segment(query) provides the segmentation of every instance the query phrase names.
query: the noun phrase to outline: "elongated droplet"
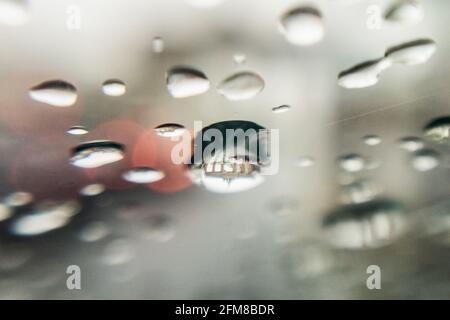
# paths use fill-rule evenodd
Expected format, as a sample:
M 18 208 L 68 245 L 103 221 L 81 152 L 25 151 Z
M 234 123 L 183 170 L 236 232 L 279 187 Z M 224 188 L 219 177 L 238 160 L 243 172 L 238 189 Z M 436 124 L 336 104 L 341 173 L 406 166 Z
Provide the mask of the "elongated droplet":
M 164 42 L 162 38 L 160 37 L 156 37 L 152 39 L 152 51 L 155 53 L 160 53 L 164 51 Z
M 397 46 L 392 47 L 386 50 L 385 57 L 393 63 L 411 65 L 419 64 L 424 63 L 435 53 L 437 47 L 435 42 L 430 39 L 420 39 L 401 44 Z
M 243 71 L 232 75 L 221 82 L 217 87 L 218 92 L 229 100 L 233 101 L 251 99 L 264 89 L 265 83 L 261 76 L 253 72 L 247 71 Z
M 431 170 L 435 168 L 439 165 L 440 161 L 440 157 L 438 153 L 432 150 L 428 149 L 422 149 L 417 151 L 412 155 L 411 161 L 412 167 L 418 171 L 419 171 L 423 172 Z
M 446 117 L 437 118 L 429 123 L 424 129 L 425 137 L 433 141 L 444 144 L 450 144 L 450 117 L 446 116 Z
M 401 139 L 400 138 L 399 144 L 401 148 L 405 150 L 410 152 L 414 152 L 424 147 L 424 142 L 420 139 L 416 137 L 405 137 Z
M 170 138 L 170 137 L 174 137 L 182 135 L 185 131 L 185 127 L 179 124 L 173 123 L 166 123 L 168 124 L 163 124 L 155 128 L 155 132 L 158 136 Z
M 140 183 L 144 184 L 151 183 L 158 181 L 164 178 L 165 175 L 162 171 L 148 167 L 137 167 L 139 168 L 134 168 L 129 170 L 122 175 L 122 176 L 126 181 L 136 183 Z
M 366 135 L 363 139 L 364 143 L 370 146 L 374 146 L 380 144 L 381 142 L 381 138 L 379 136 L 375 135 Z
M 88 142 L 81 144 L 72 150 L 73 155 L 70 160 L 71 164 L 78 167 L 87 168 L 94 168 L 98 167 L 121 160 L 124 156 L 124 146 L 121 144 L 116 142 L 105 140 L 94 141 Z
M 279 25 L 279 30 L 285 37 L 287 41 L 295 45 L 306 46 L 315 44 L 321 41 L 324 35 L 324 27 L 321 14 L 316 8 L 308 7 L 300 7 L 288 11 L 282 15 Z
M 24 24 L 28 21 L 28 1 L 24 0 L 0 0 L 0 23 L 5 25 L 12 26 L 20 26 Z
M 102 86 L 102 90 L 105 95 L 114 96 L 120 96 L 126 93 L 126 86 L 124 82 L 120 80 L 116 79 L 109 79 L 104 82 Z
M 72 126 L 72 127 L 68 129 L 66 133 L 70 135 L 78 136 L 79 135 L 84 135 L 88 133 L 88 131 L 85 127 L 81 126 Z
M 75 86 L 69 83 L 62 80 L 50 80 L 39 84 L 32 87 L 29 91 L 29 95 L 33 100 L 44 103 L 54 106 L 61 107 L 67 107 L 72 105 L 76 102 L 77 98 L 77 94 Z
M 385 15 L 385 19 L 389 21 L 395 22 L 406 23 L 411 23 L 411 24 L 420 22 L 423 18 L 424 14 L 423 15 L 423 10 L 419 2 L 414 0 L 399 0 L 391 6 L 387 11 Z
M 171 96 L 175 98 L 183 98 L 198 95 L 204 93 L 209 90 L 210 82 L 204 73 L 196 69 L 190 67 L 178 66 L 169 70 L 166 75 L 166 80 L 167 88 Z
M 279 105 L 281 106 L 274 107 L 272 108 L 272 112 L 276 114 L 281 113 L 283 113 L 288 111 L 292 108 L 288 105 Z
M 348 89 L 361 88 L 372 86 L 376 84 L 379 80 L 380 74 L 383 70 L 387 68 L 386 60 L 382 59 L 377 59 L 379 60 L 374 60 L 365 62 L 357 65 L 347 70 L 341 72 L 338 76 L 338 84 L 343 87 Z

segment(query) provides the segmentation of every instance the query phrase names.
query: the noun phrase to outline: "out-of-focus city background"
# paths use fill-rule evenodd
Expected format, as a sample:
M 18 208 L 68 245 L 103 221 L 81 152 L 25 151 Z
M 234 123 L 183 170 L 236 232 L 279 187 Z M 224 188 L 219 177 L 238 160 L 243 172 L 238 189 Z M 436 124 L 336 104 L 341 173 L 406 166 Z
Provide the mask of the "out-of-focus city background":
M 259 0 L 74 0 L 0 1 L 0 233 L 0 299 L 371 299 L 392 298 L 421 299 L 450 297 L 450 146 L 445 137 L 450 125 L 438 128 L 442 142 L 427 134 L 426 126 L 434 119 L 450 115 L 450 45 L 448 17 L 450 2 L 446 0 L 419 0 L 422 18 L 415 21 L 389 21 L 384 15 L 398 0 L 323 0 L 319 1 Z M 188 166 L 172 164 L 170 154 L 174 141 L 156 134 L 154 128 L 167 123 L 179 124 L 192 131 L 197 120 L 204 126 L 227 120 L 245 120 L 279 131 L 279 171 L 255 187 L 241 192 L 217 193 L 191 180 Z M 387 48 L 419 39 L 431 39 L 436 51 L 426 62 L 414 65 L 394 65 L 382 73 L 377 84 L 352 90 L 338 85 L 338 74 L 360 63 L 383 57 Z M 323 38 L 310 46 L 296 45 L 280 30 L 285 12 L 304 5 L 319 9 Z M 125 146 L 124 159 L 90 170 L 72 164 L 73 148 L 82 143 L 100 139 L 117 142 Z M 174 98 L 166 85 L 170 69 L 183 64 L 203 72 L 211 83 L 208 92 L 184 98 Z M 264 89 L 247 100 L 229 100 L 216 89 L 224 79 L 241 71 L 252 71 L 264 80 Z M 76 86 L 77 101 L 69 107 L 59 107 L 31 98 L 30 88 L 56 78 Z M 154 183 L 138 184 L 123 180 L 122 174 L 133 167 L 153 167 L 166 175 Z M 81 269 L 81 290 L 68 290 L 66 269 L 73 264 Z M 381 272 L 381 290 L 369 290 L 366 283 L 369 265 L 379 265 Z M 126 93 L 115 97 L 102 92 L 103 82 L 113 78 L 126 85 Z M 81 135 L 66 133 L 72 126 L 82 126 L 88 133 Z M 290 107 L 280 114 L 271 110 L 284 104 Z

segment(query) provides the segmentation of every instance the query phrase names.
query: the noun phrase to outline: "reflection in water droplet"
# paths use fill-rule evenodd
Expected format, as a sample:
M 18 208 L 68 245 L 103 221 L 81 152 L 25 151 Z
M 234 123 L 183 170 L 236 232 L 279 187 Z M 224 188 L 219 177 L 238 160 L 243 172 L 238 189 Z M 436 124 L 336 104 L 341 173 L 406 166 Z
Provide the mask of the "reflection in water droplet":
M 369 179 L 361 179 L 356 181 L 342 187 L 341 194 L 341 200 L 343 204 L 354 204 L 367 202 L 375 199 L 379 194 L 381 190 L 377 184 L 373 181 Z
M 94 168 L 98 167 L 121 160 L 124 156 L 124 145 L 112 141 L 104 140 L 97 140 L 99 141 L 94 141 L 83 143 L 79 145 L 72 151 L 73 155 L 70 160 L 70 163 L 75 166 L 85 168 Z
M 129 170 L 122 175 L 122 176 L 126 181 L 134 183 L 143 183 L 143 184 L 156 182 L 164 178 L 165 174 L 162 171 L 148 167 L 138 167 Z
M 339 248 L 352 249 L 375 248 L 381 247 L 392 243 L 407 231 L 407 220 L 400 204 L 392 201 L 381 200 L 359 204 L 355 204 L 342 207 L 334 211 L 323 219 L 323 226 L 327 239 L 331 245 Z
M 429 39 L 420 39 L 398 45 L 387 49 L 385 55 L 386 59 L 393 63 L 411 65 L 419 64 L 424 63 L 433 55 L 436 50 L 436 44 L 433 40 Z
M 33 196 L 31 193 L 27 192 L 17 191 L 19 192 L 14 192 L 10 194 L 6 197 L 5 198 L 3 202 L 8 206 L 11 207 L 17 207 L 24 206 L 30 204 L 33 200 Z
M 246 61 L 246 55 L 241 53 L 237 53 L 233 55 L 233 60 L 235 64 L 240 65 L 245 63 Z
M 6 219 L 10 218 L 13 214 L 13 210 L 9 207 L 6 205 L 2 203 L 0 203 L 0 221 L 6 220 Z
M 428 149 L 422 149 L 415 152 L 414 153 L 411 160 L 411 163 L 414 169 L 418 170 L 423 172 L 431 170 L 438 166 L 440 161 L 440 157 L 438 153 L 432 150 Z
M 313 165 L 314 165 L 315 161 L 312 157 L 299 157 L 301 158 L 297 159 L 296 164 L 297 167 L 309 167 Z
M 164 48 L 164 42 L 162 38 L 160 37 L 156 37 L 152 39 L 152 51 L 155 53 L 159 53 L 163 52 Z
M 204 93 L 209 90 L 210 82 L 204 73 L 198 70 L 191 67 L 177 66 L 170 69 L 166 74 L 166 80 L 167 88 L 171 96 L 175 98 L 183 98 L 198 95 Z
M 287 41 L 295 45 L 306 46 L 315 44 L 321 41 L 324 35 L 324 27 L 321 14 L 316 8 L 308 7 L 300 7 L 288 11 L 282 15 L 279 25 L 279 30 L 285 37 Z
M 95 196 L 100 194 L 105 191 L 105 187 L 103 184 L 95 183 L 94 184 L 90 184 L 85 186 L 80 190 L 80 194 L 86 196 Z
M 444 144 L 450 144 L 450 117 L 440 117 L 430 122 L 424 129 L 425 137 L 433 141 Z
M 118 239 L 110 242 L 105 248 L 102 256 L 102 260 L 105 264 L 113 266 L 114 265 L 118 265 L 126 263 L 130 261 L 134 258 L 135 253 L 134 252 L 133 247 L 129 241 L 125 239 Z
M 62 80 L 50 80 L 39 84 L 32 87 L 29 91 L 29 95 L 33 100 L 44 103 L 54 106 L 61 107 L 67 107 L 72 105 L 76 102 L 77 98 L 77 94 L 75 86 L 69 83 Z
M 348 172 L 357 172 L 363 170 L 365 166 L 365 159 L 361 156 L 357 154 L 350 154 L 342 156 L 338 159 L 338 163 L 340 167 L 344 170 Z
M 379 136 L 375 135 L 365 135 L 367 136 L 363 137 L 364 143 L 370 146 L 374 146 L 380 144 L 381 142 L 381 138 Z
M 79 235 L 79 237 L 82 241 L 89 242 L 93 242 L 98 241 L 104 238 L 111 233 L 110 229 L 102 222 L 98 221 L 94 222 L 92 222 L 85 226 L 81 231 Z
M 54 204 L 47 203 L 39 205 L 34 211 L 15 220 L 11 227 L 11 231 L 16 235 L 25 236 L 32 236 L 42 234 L 62 227 L 68 224 L 71 220 L 73 215 L 77 214 L 81 208 L 78 202 L 74 201 L 68 201 Z
M 126 87 L 124 82 L 120 80 L 116 79 L 109 79 L 104 82 L 102 86 L 102 90 L 105 95 L 114 96 L 120 96 L 126 93 Z
M 230 76 L 225 79 L 217 86 L 217 90 L 220 94 L 224 96 L 229 100 L 233 101 L 251 99 L 264 89 L 265 83 L 262 77 L 254 72 L 247 71 L 243 71 L 234 74 Z
M 171 138 L 169 137 L 174 137 L 182 135 L 185 131 L 185 127 L 179 124 L 173 123 L 167 123 L 159 126 L 154 129 L 156 134 L 159 136 L 164 137 Z
M 172 239 L 175 235 L 175 231 L 174 224 L 171 218 L 166 215 L 161 214 L 157 215 L 153 215 L 148 217 L 143 221 L 141 221 L 140 225 L 142 229 L 142 235 L 147 239 L 156 241 L 161 242 L 166 242 Z
M 349 89 L 369 87 L 375 85 L 379 81 L 380 73 L 388 67 L 385 59 L 379 59 L 365 62 L 357 65 L 347 70 L 341 72 L 338 76 L 338 84 L 343 87 Z
M 281 106 L 273 107 L 272 109 L 273 113 L 279 114 L 277 113 L 283 113 L 288 111 L 292 108 L 288 105 L 279 105 Z
M 88 131 L 85 127 L 81 126 L 72 126 L 72 127 L 68 129 L 66 133 L 70 135 L 74 135 L 76 136 L 80 135 L 84 135 L 88 133 Z
M 397 2 L 392 5 L 387 11 L 385 15 L 385 19 L 389 21 L 405 23 L 416 23 L 420 22 L 423 18 L 424 14 L 420 3 L 415 0 L 397 0 Z
M 20 26 L 26 23 L 28 19 L 28 0 L 0 0 L 0 23 L 9 26 Z
M 399 144 L 401 148 L 405 150 L 410 152 L 414 152 L 424 147 L 424 144 L 422 140 L 416 137 L 405 137 L 401 139 L 400 138 Z

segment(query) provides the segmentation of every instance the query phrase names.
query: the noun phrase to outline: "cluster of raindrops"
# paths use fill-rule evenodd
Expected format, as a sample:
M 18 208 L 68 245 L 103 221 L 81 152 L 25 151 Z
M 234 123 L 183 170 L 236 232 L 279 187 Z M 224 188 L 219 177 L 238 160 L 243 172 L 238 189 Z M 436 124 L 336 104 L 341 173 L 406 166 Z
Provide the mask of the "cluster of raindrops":
M 436 50 L 436 43 L 430 39 L 420 39 L 401 44 L 387 49 L 383 58 L 364 62 L 342 72 L 338 76 L 338 84 L 343 87 L 349 89 L 362 88 L 372 86 L 378 83 L 381 73 L 392 66 L 397 64 L 406 65 L 414 65 L 424 63 L 433 55 Z

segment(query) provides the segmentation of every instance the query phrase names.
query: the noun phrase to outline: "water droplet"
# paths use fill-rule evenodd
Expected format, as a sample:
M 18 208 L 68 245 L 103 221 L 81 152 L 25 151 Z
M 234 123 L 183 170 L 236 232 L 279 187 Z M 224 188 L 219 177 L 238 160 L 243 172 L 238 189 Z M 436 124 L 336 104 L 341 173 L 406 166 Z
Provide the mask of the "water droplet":
M 175 235 L 175 230 L 173 222 L 171 218 L 166 215 L 160 214 L 158 215 L 153 215 L 146 218 L 140 224 L 142 228 L 142 232 L 143 236 L 147 239 L 156 241 L 161 242 L 166 242 L 172 239 Z
M 240 65 L 244 64 L 246 61 L 246 55 L 242 53 L 237 53 L 233 55 L 233 60 L 235 64 Z
M 440 157 L 438 153 L 432 150 L 428 149 L 422 149 L 415 152 L 414 153 L 411 159 L 411 163 L 414 169 L 423 172 L 431 170 L 438 166 L 440 161 Z
M 389 21 L 395 22 L 408 23 L 416 23 L 420 22 L 423 18 L 424 14 L 421 5 L 417 1 L 413 0 L 399 0 L 390 7 L 387 11 L 385 15 L 385 19 Z
M 288 111 L 292 108 L 291 107 L 290 105 L 279 105 L 281 106 L 273 107 L 272 109 L 273 113 L 277 114 L 279 113 L 283 113 Z
M 85 186 L 80 190 L 80 194 L 86 196 L 95 196 L 100 194 L 105 191 L 105 187 L 103 184 L 95 183 L 94 184 L 90 184 Z
M 6 220 L 6 219 L 10 218 L 13 214 L 13 210 L 9 207 L 6 205 L 2 203 L 0 203 L 0 221 Z
M 138 167 L 129 170 L 122 175 L 125 180 L 130 182 L 137 183 L 143 183 L 141 184 L 152 183 L 158 181 L 164 178 L 165 174 L 162 171 L 148 167 Z
M 155 53 L 160 53 L 164 51 L 164 42 L 162 38 L 160 37 L 156 37 L 152 39 L 152 51 Z
M 311 7 L 297 7 L 299 8 L 292 9 L 283 14 L 280 20 L 279 26 L 279 30 L 285 37 L 287 41 L 295 45 L 306 46 L 315 44 L 321 41 L 324 35 L 324 27 L 321 14 L 318 9 Z
M 102 86 L 102 90 L 105 95 L 114 96 L 120 96 L 126 93 L 126 86 L 124 82 L 120 80 L 116 79 L 109 79 L 104 82 Z
M 381 138 L 379 136 L 375 135 L 366 135 L 363 139 L 364 143 L 370 146 L 374 146 L 380 144 L 381 142 Z
M 70 163 L 75 166 L 85 168 L 94 168 L 98 167 L 121 160 L 124 156 L 124 146 L 116 142 L 105 140 L 97 140 L 99 141 L 94 141 L 83 143 L 79 145 L 72 151 L 73 155 L 70 160 Z
M 77 214 L 81 208 L 78 202 L 74 201 L 67 201 L 62 203 L 50 204 L 41 204 L 30 214 L 22 216 L 13 222 L 11 229 L 15 235 L 24 236 L 30 236 L 39 235 L 62 227 L 68 224 L 71 220 L 73 215 Z
M 76 102 L 77 98 L 77 94 L 75 86 L 69 83 L 62 80 L 50 80 L 39 84 L 32 87 L 29 91 L 29 95 L 33 100 L 44 103 L 54 106 L 61 107 L 67 107 L 72 105 Z
M 425 133 L 425 137 L 433 141 L 444 144 L 450 144 L 450 117 L 442 117 L 435 119 L 428 124 L 424 129 Z
M 167 88 L 171 96 L 175 98 L 183 98 L 198 95 L 204 93 L 209 90 L 210 82 L 204 73 L 196 69 L 190 67 L 180 66 L 171 68 L 166 75 L 166 80 Z
M 356 181 L 342 187 L 341 194 L 341 200 L 343 204 L 351 204 L 362 203 L 370 201 L 375 199 L 379 194 L 381 190 L 377 184 L 373 181 L 369 179 L 361 179 Z
M 341 72 L 338 76 L 338 84 L 343 87 L 348 89 L 361 88 L 372 86 L 376 84 L 379 80 L 380 74 L 383 70 L 387 68 L 386 60 L 382 59 L 377 59 L 379 60 L 374 60 L 365 62 L 357 65 L 347 70 Z
M 422 140 L 416 137 L 405 137 L 401 139 L 400 138 L 399 144 L 401 148 L 405 150 L 410 152 L 414 152 L 424 147 L 424 144 Z
M 88 133 L 88 131 L 85 127 L 81 126 L 72 126 L 72 127 L 68 129 L 66 133 L 70 135 L 74 135 L 76 136 L 80 135 L 84 135 Z
M 265 83 L 262 77 L 254 72 L 247 71 L 243 71 L 234 74 L 223 80 L 217 87 L 217 91 L 228 99 L 233 101 L 251 99 L 264 89 Z
M 324 218 L 323 222 L 323 226 L 327 239 L 331 245 L 339 248 L 352 249 L 377 248 L 391 244 L 405 233 L 407 229 L 407 220 L 401 206 L 396 202 L 385 200 L 377 200 L 360 204 L 354 204 L 342 207 L 337 209 Z
M 26 0 L 0 0 L 0 23 L 5 25 L 12 26 L 20 26 L 26 23 L 28 19 L 28 4 Z
M 315 164 L 315 160 L 311 157 L 305 156 L 307 157 L 299 157 L 301 158 L 297 159 L 296 164 L 297 167 L 309 167 Z
M 178 136 L 182 135 L 185 131 L 185 127 L 179 124 L 173 123 L 167 123 L 159 126 L 154 129 L 156 134 L 159 136 L 169 138 Z
M 118 240 L 111 241 L 106 247 L 102 255 L 102 259 L 105 264 L 113 266 L 116 265 L 124 264 L 130 261 L 134 258 L 134 252 L 133 247 L 129 241 L 125 239 L 116 239 Z
M 95 221 L 90 223 L 83 228 L 80 233 L 79 236 L 82 241 L 89 242 L 93 242 L 98 241 L 104 238 L 109 235 L 111 231 L 110 230 L 104 223 L 99 221 Z
M 4 202 L 7 206 L 12 207 L 17 207 L 24 206 L 29 204 L 33 201 L 33 197 L 34 198 L 32 194 L 28 192 L 18 191 L 19 192 L 14 192 L 5 197 Z
M 342 156 L 338 159 L 338 163 L 340 167 L 344 170 L 348 172 L 357 172 L 363 170 L 365 166 L 366 160 L 361 156 L 357 154 L 350 154 Z
M 385 56 L 387 60 L 391 61 L 391 63 L 411 65 L 419 64 L 424 63 L 433 55 L 436 50 L 436 44 L 433 40 L 429 39 L 420 39 L 398 45 L 390 48 L 386 50 Z

